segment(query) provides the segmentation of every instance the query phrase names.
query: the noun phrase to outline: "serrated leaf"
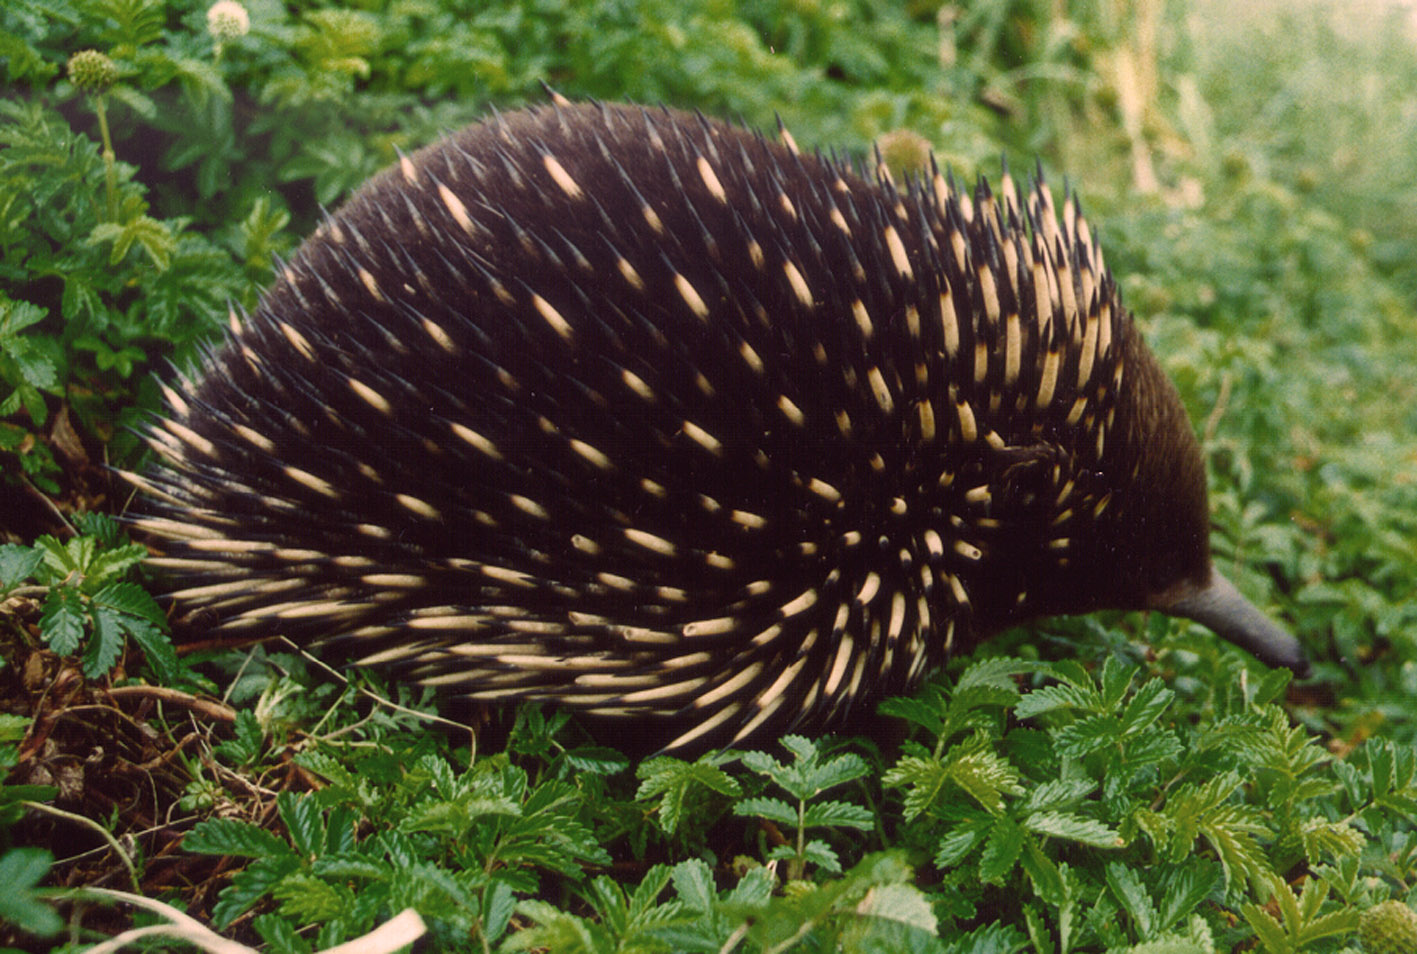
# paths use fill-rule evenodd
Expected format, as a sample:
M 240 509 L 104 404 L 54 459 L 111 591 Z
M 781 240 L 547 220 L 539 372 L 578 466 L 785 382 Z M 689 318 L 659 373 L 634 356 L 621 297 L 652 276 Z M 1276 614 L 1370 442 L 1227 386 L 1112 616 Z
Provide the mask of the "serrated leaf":
M 83 670 L 86 678 L 95 679 L 110 670 L 121 654 L 124 643 L 125 621 L 122 615 L 102 606 L 94 604 L 91 615 L 92 632 L 83 656 Z
M 656 757 L 641 763 L 635 772 L 642 781 L 635 796 L 639 800 L 660 799 L 657 808 L 660 827 L 667 833 L 671 834 L 678 830 L 685 804 L 702 789 L 735 798 L 742 793 L 739 784 L 712 762 L 713 756 L 705 756 L 692 764 L 672 757 Z
M 49 937 L 57 933 L 65 922 L 35 893 L 35 888 L 48 873 L 53 862 L 53 856 L 48 852 L 32 846 L 8 849 L 0 858 L 0 885 L 4 885 L 4 890 L 0 892 L 0 920 L 39 937 Z
M 291 849 L 285 842 L 270 832 L 249 823 L 233 819 L 218 819 L 200 821 L 182 840 L 182 849 L 195 853 L 260 858 L 291 854 Z
M 1201 832 L 1216 850 L 1225 873 L 1227 884 L 1233 884 L 1245 880 L 1260 884 L 1269 870 L 1263 852 L 1255 838 L 1255 834 L 1268 834 L 1268 829 L 1258 818 L 1258 813 L 1248 806 L 1230 805 L 1220 807 L 1208 813 L 1199 826 Z
M 350 891 L 342 885 L 336 886 L 307 872 L 293 872 L 276 882 L 270 889 L 271 896 L 280 903 L 281 913 L 302 923 L 325 921 L 338 916 L 350 908 L 352 899 Z
M 987 748 L 977 748 L 954 757 L 947 765 L 951 781 L 967 792 L 987 810 L 995 814 L 1003 812 L 1005 795 L 1022 795 L 1025 791 L 1018 782 L 1019 776 L 1017 770 L 998 754 Z
M 167 224 L 140 213 L 122 223 L 100 223 L 94 227 L 88 238 L 88 242 L 93 245 L 113 244 L 109 256 L 109 265 L 119 265 L 135 244 L 141 247 L 159 271 L 164 271 L 169 267 L 177 245 L 176 238 Z
M 160 629 L 165 626 L 166 617 L 161 608 L 153 598 L 139 585 L 131 582 L 113 582 L 106 585 L 94 595 L 95 602 L 123 614 L 148 623 Z
M 43 562 L 43 554 L 36 550 L 15 544 L 2 544 L 0 548 L 0 590 L 12 588 L 31 577 Z
M 17 742 L 23 739 L 33 721 L 31 717 L 8 713 L 0 712 L 0 742 Z
M 1175 695 L 1160 678 L 1153 678 L 1140 686 L 1126 704 L 1121 715 L 1121 724 L 1123 733 L 1133 733 L 1144 729 L 1154 724 L 1171 704 Z
M 955 685 L 956 692 L 977 687 L 993 687 L 1003 689 L 1016 689 L 1014 677 L 1036 673 L 1042 668 L 1039 663 L 1011 657 L 983 657 L 972 661 L 961 673 Z
M 252 906 L 264 898 L 275 884 L 299 867 L 299 860 L 286 848 L 285 853 L 274 856 L 259 858 L 232 877 L 231 883 L 224 889 L 212 910 L 213 926 L 219 930 L 223 929 Z
M 903 697 L 890 697 L 880 703 L 877 710 L 880 715 L 902 719 L 919 726 L 933 735 L 939 735 L 943 731 L 944 721 L 941 711 L 947 704 L 938 690 L 929 694 L 926 699 Z
M 73 574 L 81 572 L 91 558 L 95 543 L 92 538 L 82 537 L 74 537 L 66 544 L 49 535 L 43 535 L 36 539 L 35 546 L 43 555 L 44 565 L 51 572 L 47 582 L 60 583 L 65 581 Z
M 733 814 L 743 817 L 754 817 L 768 820 L 777 824 L 795 828 L 798 823 L 797 810 L 783 800 L 767 797 L 745 798 L 733 806 Z
M 1123 663 L 1116 655 L 1109 654 L 1104 661 L 1098 681 L 1101 691 L 1102 710 L 1114 711 L 1121 702 L 1134 677 L 1136 668 Z
M 253 917 L 251 925 L 267 945 L 267 949 L 276 954 L 309 954 L 312 950 L 310 943 L 297 933 L 294 925 L 286 918 L 274 913 L 266 913 Z
M 482 917 L 482 931 L 488 942 L 495 942 L 505 931 L 515 910 L 516 900 L 514 891 L 505 881 L 495 881 L 484 897 L 484 907 Z
M 1366 840 L 1362 833 L 1352 828 L 1347 821 L 1331 822 L 1319 816 L 1307 820 L 1300 826 L 1299 831 L 1305 855 L 1313 865 L 1326 858 L 1338 859 L 1348 856 L 1358 856 L 1366 845 Z
M 1032 691 L 1022 697 L 1014 708 L 1015 715 L 1021 719 L 1034 717 L 1051 711 L 1071 710 L 1094 711 L 1101 708 L 1101 701 L 1093 689 L 1064 684 L 1047 686 Z
M 951 954 L 1015 954 L 1026 949 L 1030 941 L 1017 925 L 995 922 L 977 928 L 954 938 L 948 949 Z M 1048 948 L 1035 948 L 1042 951 Z
M 1124 744 L 1125 748 L 1121 764 L 1135 772 L 1140 766 L 1172 760 L 1180 757 L 1186 750 L 1174 733 L 1157 725 L 1135 732 L 1127 737 Z
M 837 874 L 842 870 L 839 858 L 836 852 L 824 841 L 814 839 L 808 841 L 803 848 L 803 857 L 807 862 L 815 865 L 828 873 Z
M 1036 786 L 1028 792 L 1020 807 L 1023 812 L 1032 812 L 1072 805 L 1091 794 L 1097 787 L 1097 782 L 1088 778 L 1073 778 L 1069 779 L 1051 779 Z
M 989 831 L 979 862 L 979 876 L 982 881 L 993 883 L 1001 883 L 1004 877 L 1013 870 L 1024 843 L 1025 833 L 1014 820 L 1005 815 L 995 819 Z
M 277 794 L 277 809 L 286 826 L 288 835 L 296 853 L 307 861 L 319 855 L 324 845 L 324 828 L 319 806 L 313 797 L 287 791 Z
M 1100 821 L 1073 814 L 1056 811 L 1044 811 L 1028 815 L 1023 821 L 1023 826 L 1029 830 L 1042 834 L 1103 848 L 1118 848 L 1124 845 L 1118 833 Z
M 1096 714 L 1083 717 L 1055 731 L 1053 737 L 1058 754 L 1066 758 L 1081 758 L 1098 750 L 1118 744 L 1121 738 L 1121 725 L 1115 717 L 1109 714 Z
M 750 910 L 759 909 L 770 901 L 777 884 L 772 872 L 767 867 L 756 867 L 750 869 L 725 896 L 724 900 L 726 904 L 737 906 Z
M 628 767 L 629 761 L 624 755 L 613 749 L 585 747 L 566 751 L 563 757 L 569 766 L 579 772 L 598 775 L 614 775 Z
M 702 859 L 690 859 L 675 865 L 671 871 L 671 879 L 678 897 L 694 910 L 703 913 L 712 910 L 717 898 L 717 894 L 712 871 Z
M 938 932 L 938 922 L 929 899 L 919 888 L 912 884 L 892 883 L 872 887 L 855 909 L 858 914 L 898 921 L 920 930 L 933 937 Z
M 351 852 L 329 852 L 312 862 L 311 872 L 322 878 L 346 881 L 359 880 L 375 880 L 391 876 L 393 870 L 387 860 Z
M 847 827 L 862 830 L 871 830 L 874 826 L 874 816 L 869 810 L 855 804 L 837 801 L 819 801 L 808 805 L 805 810 L 802 825 L 806 827 Z
M 1174 924 L 1194 911 L 1220 883 L 1222 875 L 1215 863 L 1205 859 L 1193 858 L 1183 867 L 1173 868 L 1162 878 L 1162 889 L 1159 895 L 1157 922 L 1161 928 Z
M 72 655 L 78 650 L 83 638 L 86 615 L 83 597 L 77 590 L 66 587 L 58 587 L 51 590 L 45 601 L 40 623 L 41 636 L 55 652 L 64 655 Z
M 959 823 L 940 839 L 933 861 L 936 866 L 942 868 L 950 868 L 959 864 L 973 848 L 986 838 L 992 829 L 993 817 L 981 815 L 980 817 Z
M 99 584 L 119 576 L 140 563 L 148 556 L 147 548 L 139 544 L 127 545 L 98 549 L 86 570 L 87 584 Z M 121 607 L 135 615 L 143 615 L 138 608 Z M 128 584 L 136 593 L 146 596 L 142 589 L 134 584 Z M 146 602 L 155 605 L 149 596 Z M 160 610 L 157 619 L 161 619 Z
M 914 756 L 903 756 L 881 778 L 884 788 L 905 788 L 903 814 L 905 821 L 911 821 L 935 805 L 950 780 L 949 768 L 937 759 Z
M 1149 937 L 1161 926 L 1158 922 L 1157 911 L 1138 874 L 1130 867 L 1117 862 L 1109 862 L 1105 868 L 1105 879 L 1112 894 L 1137 926 L 1137 933 L 1144 937 Z

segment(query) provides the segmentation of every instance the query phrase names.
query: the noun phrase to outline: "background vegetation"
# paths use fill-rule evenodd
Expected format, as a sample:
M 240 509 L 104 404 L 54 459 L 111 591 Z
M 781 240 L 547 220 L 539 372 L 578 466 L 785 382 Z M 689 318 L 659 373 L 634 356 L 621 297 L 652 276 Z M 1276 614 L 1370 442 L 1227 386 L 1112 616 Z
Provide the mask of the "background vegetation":
M 267 951 L 312 951 L 364 933 L 410 906 L 422 914 L 438 950 L 750 951 L 1337 951 L 1352 944 L 1358 912 L 1383 899 L 1417 900 L 1417 303 L 1417 51 L 1411 19 L 1356 4 L 1142 0 L 922 2 L 794 0 L 737 6 L 722 0 L 364 0 L 350 5 L 254 0 L 241 8 L 171 0 L 9 0 L 0 14 L 0 464 L 0 946 L 70 950 L 124 932 L 146 946 L 172 914 L 115 902 L 108 888 L 177 906 L 199 919 L 172 929 L 215 950 L 202 925 Z M 107 467 L 141 462 L 133 427 L 157 402 L 154 377 L 213 337 L 232 303 L 248 309 L 320 213 L 393 158 L 487 112 L 546 99 L 543 81 L 568 96 L 672 103 L 769 127 L 781 115 L 801 144 L 864 154 L 882 135 L 915 132 L 962 175 L 996 174 L 1001 153 L 1069 177 L 1102 232 L 1112 271 L 1200 429 L 1210 466 L 1216 552 L 1228 576 L 1297 632 L 1317 659 L 1317 676 L 1297 688 L 1193 626 L 1136 615 L 1047 621 L 997 639 L 911 699 L 884 707 L 904 742 L 789 738 L 772 752 L 638 763 L 592 744 L 555 712 L 522 711 L 503 752 L 471 751 L 461 731 L 434 727 L 432 700 L 357 673 L 350 684 L 285 651 L 173 654 L 159 608 L 134 580 L 142 556 L 107 518 L 126 504 Z

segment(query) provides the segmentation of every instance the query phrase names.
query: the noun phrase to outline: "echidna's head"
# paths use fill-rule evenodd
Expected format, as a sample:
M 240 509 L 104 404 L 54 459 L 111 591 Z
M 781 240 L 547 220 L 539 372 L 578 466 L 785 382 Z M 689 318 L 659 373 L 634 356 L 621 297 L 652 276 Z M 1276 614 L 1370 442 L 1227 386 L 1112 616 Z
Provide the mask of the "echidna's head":
M 1209 545 L 1210 525 L 1204 461 L 1179 395 L 1139 336 L 1130 316 L 1119 311 L 1114 348 L 1105 361 L 1117 386 L 1097 403 L 1107 407 L 1105 428 L 1089 417 L 1042 433 L 1052 439 L 1032 445 L 1021 434 L 1012 437 L 1022 449 L 1019 461 L 1000 460 L 992 478 L 1002 510 L 1020 515 L 1019 522 L 998 535 L 994 562 L 969 583 L 983 628 L 1040 616 L 1083 613 L 1101 609 L 1149 609 L 1194 619 L 1267 663 L 1307 674 L 1309 663 L 1295 639 L 1252 606 L 1213 565 Z

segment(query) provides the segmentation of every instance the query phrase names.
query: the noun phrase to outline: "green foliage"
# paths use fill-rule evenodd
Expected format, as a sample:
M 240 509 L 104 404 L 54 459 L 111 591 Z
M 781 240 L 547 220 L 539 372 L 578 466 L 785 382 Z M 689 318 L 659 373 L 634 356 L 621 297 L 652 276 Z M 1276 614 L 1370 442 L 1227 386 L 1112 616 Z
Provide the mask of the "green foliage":
M 788 735 L 780 741 L 794 757 L 792 763 L 784 764 L 761 752 L 746 752 L 742 758 L 743 764 L 788 793 L 791 801 L 770 797 L 754 797 L 741 800 L 733 807 L 736 815 L 765 819 L 794 833 L 790 842 L 776 846 L 767 853 L 769 860 L 788 860 L 786 879 L 794 882 L 802 877 L 808 863 L 830 873 L 840 873 L 842 869 L 837 853 L 824 839 L 806 837 L 807 829 L 840 829 L 871 830 L 874 825 L 872 814 L 864 807 L 845 801 L 816 799 L 821 793 L 864 776 L 868 770 L 866 761 L 852 752 L 825 759 L 819 744 L 800 736 Z
M 572 784 L 554 779 L 531 785 L 525 772 L 497 758 L 483 760 L 461 774 L 440 758 L 429 755 L 408 766 L 395 786 L 369 799 L 368 778 L 355 778 L 339 764 L 320 757 L 309 759 L 310 768 L 329 772 L 335 785 L 319 797 L 282 793 L 276 802 L 286 831 L 284 840 L 248 822 L 215 818 L 201 823 L 183 841 L 188 851 L 254 859 L 233 880 L 212 912 L 218 927 L 225 926 L 265 897 L 276 901 L 276 912 L 294 924 L 320 923 L 323 936 L 345 938 L 360 935 L 403 908 L 411 907 L 457 933 L 496 940 L 506 928 L 513 892 L 535 893 L 539 871 L 575 876 L 585 864 L 606 864 L 611 860 L 582 822 L 583 796 Z M 371 820 L 382 822 L 373 835 L 361 838 L 360 831 Z
M 36 847 L 12 847 L 0 842 L 0 884 L 7 886 L 0 894 L 0 921 L 9 921 L 24 931 L 40 937 L 55 935 L 63 925 L 58 916 L 42 899 L 37 887 L 49 870 L 54 858 L 50 852 Z M 31 719 L 0 713 L 0 834 L 24 816 L 26 802 L 48 802 L 56 796 L 57 788 L 46 785 L 21 785 L 8 782 L 8 776 L 16 764 L 18 745 L 30 727 Z
M 41 937 L 53 936 L 64 924 L 57 914 L 40 900 L 36 887 L 48 872 L 53 859 L 49 852 L 36 848 L 14 848 L 0 855 L 0 884 L 6 885 L 6 890 L 0 893 L 0 918 L 10 922 L 25 932 Z
M 649 758 L 638 766 L 636 774 L 641 781 L 636 796 L 640 800 L 654 803 L 652 809 L 662 830 L 669 835 L 679 834 L 686 842 L 702 836 L 707 824 L 721 814 L 725 798 L 736 798 L 742 794 L 742 787 L 720 767 L 732 758 L 723 754 L 709 753 L 692 763 L 665 756 Z
M 313 950 L 361 935 L 407 907 L 420 912 L 440 950 L 691 951 L 745 950 L 1128 951 L 1137 954 L 1203 954 L 1252 942 L 1268 953 L 1337 951 L 1357 924 L 1357 913 L 1417 878 L 1417 752 L 1389 742 L 1371 742 L 1346 762 L 1330 758 L 1273 703 L 1283 678 L 1210 700 L 1217 710 L 1203 721 L 1155 673 L 1107 654 L 1096 668 L 994 657 L 974 660 L 913 698 L 888 701 L 882 709 L 902 716 L 911 734 L 880 779 L 888 796 L 869 805 L 827 796 L 848 785 L 867 786 L 872 759 L 850 747 L 787 737 L 785 761 L 761 752 L 706 757 L 694 763 L 660 757 L 643 763 L 638 783 L 607 750 L 567 744 L 572 727 L 555 713 L 524 716 L 507 753 L 479 757 L 463 767 L 416 725 L 382 727 L 338 700 L 328 717 L 333 732 L 295 756 L 296 764 L 325 780 L 318 793 L 277 795 L 277 829 L 215 813 L 186 835 L 185 850 L 245 860 L 211 910 L 218 928 L 246 919 L 274 950 Z M 683 840 L 685 806 L 692 812 L 752 819 L 742 844 L 757 857 L 716 865 L 702 843 Z M 252 713 L 217 757 L 255 773 L 273 756 Z M 611 874 L 611 859 L 632 850 L 665 859 Z M 845 832 L 885 832 L 897 847 L 881 853 Z M 662 814 L 679 811 L 677 828 L 665 828 Z
M 72 127 L 57 110 L 37 101 L 0 98 L 0 221 L 0 277 L 0 454 L 17 458 L 22 472 L 43 489 L 57 491 L 57 464 L 45 444 L 33 439 L 61 403 L 72 409 L 87 432 L 112 440 L 115 452 L 131 455 L 137 445 L 119 429 L 138 420 L 136 411 L 126 409 L 159 355 L 194 343 L 241 293 L 240 274 L 228 253 L 190 228 L 190 219 L 153 217 L 146 189 L 137 179 L 137 170 Z
M 1177 696 L 1164 682 L 1108 656 L 1095 674 L 1070 661 L 1049 666 L 986 658 L 967 665 L 952 690 L 937 682 L 914 700 L 892 700 L 882 708 L 908 719 L 918 730 L 882 783 L 902 791 L 907 840 L 929 852 L 949 892 L 939 900 L 961 927 L 985 911 L 1019 911 L 1036 945 L 1067 950 L 1181 943 L 1195 914 L 1211 915 L 1216 904 L 1246 917 L 1258 936 L 1302 945 L 1352 929 L 1352 912 L 1331 902 L 1327 882 L 1294 899 L 1281 876 L 1297 863 L 1317 868 L 1351 863 L 1364 849 L 1366 834 L 1343 815 L 1345 788 L 1327 755 L 1271 701 L 1284 680 L 1229 700 L 1202 725 L 1177 714 Z M 1383 746 L 1377 746 L 1381 783 L 1346 801 L 1365 804 L 1412 779 Z M 1264 903 L 1279 897 L 1284 926 L 1265 920 Z M 1037 681 L 1026 693 L 1012 680 L 1030 674 Z
M 1358 913 L 1350 910 L 1333 910 L 1326 914 L 1320 914 L 1329 893 L 1329 885 L 1321 880 L 1308 881 L 1298 897 L 1280 878 L 1270 876 L 1270 891 L 1282 915 L 1279 920 L 1259 905 L 1248 903 L 1242 906 L 1242 913 L 1255 932 L 1264 950 L 1270 954 L 1297 954 L 1312 949 L 1312 945 L 1321 938 L 1346 935 L 1352 932 L 1358 924 Z
M 168 683 L 177 681 L 182 671 L 168 633 L 165 613 L 140 585 L 126 578 L 147 555 L 145 547 L 127 541 L 113 518 L 96 513 L 79 518 L 81 533 L 64 543 L 51 536 L 41 536 L 31 548 L 12 544 L 0 545 L 0 596 L 17 591 L 30 580 L 44 595 L 39 633 L 55 652 L 71 656 L 83 648 L 84 675 L 96 679 L 114 666 L 129 638 L 141 649 L 158 679 Z

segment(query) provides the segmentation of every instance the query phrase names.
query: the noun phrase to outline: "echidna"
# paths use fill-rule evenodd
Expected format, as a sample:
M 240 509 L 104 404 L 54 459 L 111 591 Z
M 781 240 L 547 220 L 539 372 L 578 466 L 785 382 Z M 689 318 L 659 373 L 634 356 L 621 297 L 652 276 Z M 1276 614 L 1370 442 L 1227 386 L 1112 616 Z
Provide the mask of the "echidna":
M 233 321 L 228 341 L 167 393 L 167 414 L 149 434 L 162 464 L 137 482 L 152 502 L 140 522 L 185 607 L 205 609 L 214 633 L 256 637 L 278 633 L 476 700 L 533 699 L 655 722 L 674 748 L 743 742 L 802 724 L 839 724 L 872 696 L 903 691 L 950 652 L 1018 620 L 1105 608 L 1150 608 L 1197 619 L 1268 663 L 1305 669 L 1303 650 L 1211 567 L 1203 461 L 1176 392 L 1140 339 L 1085 221 L 1067 200 L 1059 218 L 1042 176 L 1020 200 L 1007 174 L 996 197 L 982 180 L 971 198 L 938 173 L 898 189 L 889 178 L 694 114 L 562 101 L 493 119 L 418 152 L 372 180 L 304 244 L 252 317 Z

